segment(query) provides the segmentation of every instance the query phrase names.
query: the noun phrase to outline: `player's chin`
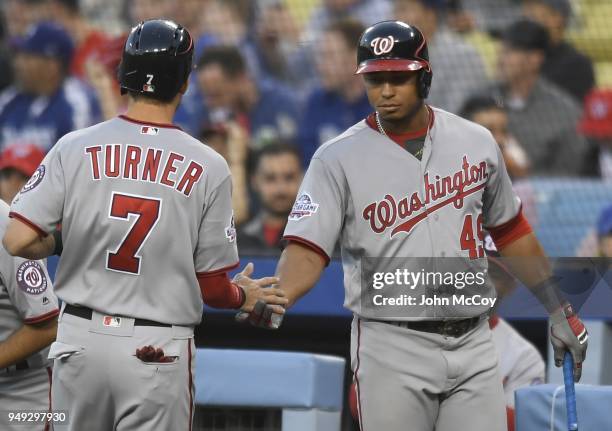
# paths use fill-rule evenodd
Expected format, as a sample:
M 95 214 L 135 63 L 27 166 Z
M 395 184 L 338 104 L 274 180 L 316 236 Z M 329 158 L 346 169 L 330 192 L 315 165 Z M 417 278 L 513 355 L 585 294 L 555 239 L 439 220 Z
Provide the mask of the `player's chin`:
M 390 108 L 380 109 L 378 112 L 381 118 L 386 121 L 392 122 L 400 120 L 405 117 L 404 109 L 403 111 L 400 107 L 396 108 Z

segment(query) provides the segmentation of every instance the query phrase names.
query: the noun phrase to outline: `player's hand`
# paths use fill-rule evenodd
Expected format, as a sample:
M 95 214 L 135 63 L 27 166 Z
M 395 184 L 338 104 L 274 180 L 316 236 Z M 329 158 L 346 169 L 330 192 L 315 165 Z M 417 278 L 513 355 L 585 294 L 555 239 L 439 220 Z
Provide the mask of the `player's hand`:
M 555 312 L 550 315 L 551 325 L 551 342 L 553 347 L 555 364 L 558 368 L 562 366 L 565 352 L 569 351 L 572 355 L 574 362 L 574 379 L 576 383 L 580 380 L 582 369 L 582 363 L 586 356 L 586 352 L 588 344 L 588 332 L 582 321 L 580 320 L 570 304 L 567 304 Z
M 247 321 L 256 326 L 274 329 L 273 320 L 273 315 L 283 315 L 285 311 L 284 306 L 289 302 L 280 288 L 268 287 L 279 282 L 278 277 L 266 277 L 259 279 L 251 279 L 250 277 L 254 269 L 254 265 L 250 262 L 244 269 L 244 270 L 235 276 L 233 281 L 244 290 L 246 298 L 244 303 L 236 317 L 238 321 Z

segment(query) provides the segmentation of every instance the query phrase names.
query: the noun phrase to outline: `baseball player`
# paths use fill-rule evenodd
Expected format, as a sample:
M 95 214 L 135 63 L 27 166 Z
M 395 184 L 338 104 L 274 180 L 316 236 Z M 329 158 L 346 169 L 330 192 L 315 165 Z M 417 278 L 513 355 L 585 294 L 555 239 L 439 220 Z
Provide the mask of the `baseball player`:
M 285 301 L 278 289 L 263 287 L 276 281 L 274 277 L 251 281 L 252 264 L 231 282 L 226 272 L 239 265 L 231 205 L 231 178 L 228 166 L 220 155 L 171 124 L 192 67 L 193 41 L 186 28 L 168 20 L 149 20 L 136 25 L 127 37 L 119 73 L 121 91 L 129 95 L 127 114 L 70 134 L 59 140 L 12 203 L 10 224 L 2 242 L 12 255 L 43 257 L 51 253 L 56 240 L 48 233 L 61 221 L 64 250 L 57 270 L 56 291 L 63 303 L 56 342 L 52 344 L 48 358 L 54 359 L 52 399 L 53 409 L 69 411 L 67 421 L 55 425 L 55 430 L 191 430 L 193 407 L 194 326 L 201 321 L 203 301 L 212 306 L 253 311 L 256 302 L 259 310 L 282 312 Z
M 373 293 L 377 289 L 364 274 L 396 275 L 384 272 L 395 262 L 397 270 L 421 271 L 421 266 L 410 266 L 417 256 L 436 265 L 446 264 L 444 258 L 459 259 L 472 275 L 487 268 L 482 245 L 484 227 L 488 228 L 503 256 L 533 256 L 544 261 L 543 251 L 522 214 L 519 199 L 514 195 L 499 148 L 487 129 L 424 103 L 433 78 L 425 40 L 419 29 L 398 21 L 385 21 L 368 28 L 359 39 L 357 73 L 363 75 L 368 97 L 375 112 L 317 150 L 307 171 L 283 237 L 289 242 L 279 262 L 277 275 L 291 305 L 312 288 L 327 264 L 337 239 L 341 244 L 345 289 L 345 306 L 355 313 L 352 328 L 352 366 L 357 384 L 359 417 L 361 430 L 418 431 L 506 431 L 504 395 L 487 318 L 491 300 L 460 309 L 462 314 L 449 315 L 443 305 L 425 304 L 410 316 L 376 305 Z M 534 292 L 552 314 L 552 329 L 556 363 L 560 364 L 566 348 L 574 354 L 577 379 L 587 346 L 584 325 L 556 292 L 555 281 L 545 264 L 536 268 L 511 268 Z M 491 285 L 481 285 L 483 297 L 495 299 Z M 459 286 L 437 284 L 431 289 L 458 290 Z M 423 289 L 423 281 L 413 286 Z
M 55 340 L 59 310 L 57 300 L 53 293 L 52 285 L 43 261 L 29 260 L 10 256 L 4 248 L 0 248 L 0 415 L 0 427 L 3 431 L 48 430 L 46 420 L 27 422 L 16 415 L 34 410 L 41 412 L 50 411 L 51 368 L 47 356 L 50 344 Z M 3 235 L 9 221 L 9 205 L 0 200 L 0 231 Z

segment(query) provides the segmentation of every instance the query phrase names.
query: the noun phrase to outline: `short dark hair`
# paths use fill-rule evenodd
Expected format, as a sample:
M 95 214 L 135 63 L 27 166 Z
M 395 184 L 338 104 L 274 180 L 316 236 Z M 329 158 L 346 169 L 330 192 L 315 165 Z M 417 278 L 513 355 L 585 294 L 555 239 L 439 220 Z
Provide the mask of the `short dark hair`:
M 502 101 L 491 95 L 483 94 L 478 94 L 472 96 L 465 101 L 460 111 L 460 116 L 470 120 L 479 112 L 492 109 L 505 110 Z
M 546 52 L 550 45 L 550 41 L 548 31 L 540 24 L 528 19 L 519 19 L 510 25 L 504 32 L 502 37 L 502 41 L 509 46 L 518 50 L 531 51 L 535 51 L 536 50 Z
M 229 77 L 236 77 L 246 72 L 246 64 L 244 59 L 237 47 L 228 45 L 224 46 L 213 46 L 205 49 L 197 63 L 197 69 L 202 69 L 211 65 L 219 65 Z
M 262 159 L 266 157 L 273 156 L 278 156 L 287 154 L 295 156 L 301 168 L 302 165 L 301 160 L 302 159 L 301 154 L 298 148 L 294 145 L 290 143 L 281 141 L 275 141 L 277 142 L 270 143 L 255 152 L 253 156 L 252 171 L 254 173 L 256 172 Z
M 325 28 L 326 32 L 335 32 L 340 34 L 344 40 L 345 43 L 348 47 L 356 49 L 362 34 L 366 28 L 361 22 L 352 18 L 344 18 L 333 22 Z

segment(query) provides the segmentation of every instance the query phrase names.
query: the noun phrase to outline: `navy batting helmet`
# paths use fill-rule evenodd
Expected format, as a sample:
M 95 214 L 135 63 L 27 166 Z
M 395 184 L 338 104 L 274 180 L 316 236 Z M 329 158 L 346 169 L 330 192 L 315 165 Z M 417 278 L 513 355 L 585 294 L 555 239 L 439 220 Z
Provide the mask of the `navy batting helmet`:
M 418 28 L 400 21 L 382 21 L 366 29 L 360 39 L 357 54 L 357 74 L 388 71 L 419 71 L 419 81 L 418 88 L 419 96 L 424 99 L 428 95 L 432 79 L 432 74 L 425 37 Z
M 121 89 L 121 93 L 132 92 L 163 101 L 168 101 L 175 97 L 188 78 L 192 68 L 192 61 L 194 45 L 192 37 L 185 28 L 169 20 L 154 19 L 141 22 L 132 29 L 126 41 L 119 70 L 118 77 Z

